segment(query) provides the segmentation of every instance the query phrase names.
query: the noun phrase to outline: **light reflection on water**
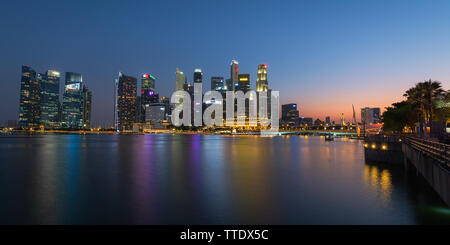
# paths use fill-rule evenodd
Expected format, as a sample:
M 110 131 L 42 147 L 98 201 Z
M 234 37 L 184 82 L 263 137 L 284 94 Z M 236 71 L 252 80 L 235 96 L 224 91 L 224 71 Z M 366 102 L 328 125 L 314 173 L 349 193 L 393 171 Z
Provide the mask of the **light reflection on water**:
M 30 137 L 0 137 L 0 192 L 4 201 L 0 203 L 0 224 L 395 224 L 450 223 L 450 215 L 447 208 L 423 179 L 398 167 L 377 165 L 364 162 L 364 150 L 361 142 L 345 139 L 327 142 L 322 137 L 306 136 L 274 137 L 243 136 L 235 137 L 190 135 L 90 135 L 47 135 Z

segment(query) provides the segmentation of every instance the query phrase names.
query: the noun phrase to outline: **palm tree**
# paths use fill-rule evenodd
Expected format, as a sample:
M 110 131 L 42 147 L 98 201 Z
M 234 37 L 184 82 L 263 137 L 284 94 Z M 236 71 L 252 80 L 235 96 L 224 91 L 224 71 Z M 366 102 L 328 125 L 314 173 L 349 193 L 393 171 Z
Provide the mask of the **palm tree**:
M 430 80 L 419 83 L 414 87 L 406 91 L 404 95 L 408 101 L 415 105 L 419 110 L 421 119 L 425 121 L 429 122 L 433 120 L 434 112 L 434 105 L 436 100 L 442 97 L 445 91 L 442 88 L 441 83 L 437 81 L 434 81 Z

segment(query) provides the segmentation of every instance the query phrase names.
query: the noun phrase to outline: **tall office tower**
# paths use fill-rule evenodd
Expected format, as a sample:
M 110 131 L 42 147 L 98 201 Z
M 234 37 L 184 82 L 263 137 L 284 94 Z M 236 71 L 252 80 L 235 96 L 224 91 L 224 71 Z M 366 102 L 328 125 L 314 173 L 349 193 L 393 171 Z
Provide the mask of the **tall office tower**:
M 238 86 L 234 88 L 237 90 L 241 90 L 245 93 L 250 90 L 250 74 L 239 74 L 238 77 Z
M 222 77 L 211 77 L 211 90 L 214 91 L 222 91 L 225 86 L 224 82 L 224 78 Z
M 136 108 L 137 86 L 137 79 L 133 77 L 124 75 L 122 72 L 119 72 L 119 78 L 115 81 L 117 81 L 117 89 L 116 96 L 117 94 L 116 105 L 117 103 L 116 110 L 117 122 L 115 123 L 117 126 L 117 130 L 121 131 L 128 130 L 132 129 L 133 125 L 136 121 Z
M 325 123 L 329 125 L 331 124 L 331 121 L 330 116 L 327 116 L 325 120 Z
M 346 125 L 345 122 L 344 113 L 341 113 L 340 120 L 341 124 L 339 125 L 344 126 Z
M 239 77 L 239 64 L 237 61 L 233 60 L 232 61 L 230 65 L 230 78 L 231 79 L 227 80 L 227 87 L 228 91 L 236 91 L 235 85 L 236 86 L 238 85 Z
M 156 78 L 153 75 L 149 74 L 144 74 L 141 79 L 141 92 L 140 99 L 141 100 L 137 101 L 137 105 L 140 107 L 137 111 L 138 115 L 138 121 L 144 123 L 145 121 L 145 112 L 146 106 L 147 106 L 154 103 L 159 103 L 159 96 L 155 91 L 155 82 Z
M 83 126 L 83 108 L 84 110 L 83 101 L 83 86 L 82 75 L 77 73 L 69 72 L 65 72 L 65 84 L 63 97 L 62 114 L 62 125 L 64 128 L 75 129 L 81 129 Z
M 155 91 L 155 83 L 156 79 L 153 75 L 149 74 L 143 74 L 141 80 L 141 89 L 144 90 L 150 90 Z
M 54 128 L 59 126 L 59 114 L 59 92 L 60 76 L 60 72 L 52 70 L 48 70 L 47 72 L 38 76 L 40 83 L 41 88 L 40 109 L 40 123 L 46 127 Z
M 203 74 L 201 69 L 196 69 L 194 70 L 193 79 L 194 83 L 202 83 Z
M 187 79 L 185 74 L 178 68 L 176 68 L 175 88 L 175 92 L 176 91 L 184 90 L 185 88 L 185 84 L 187 84 Z
M 38 127 L 40 122 L 40 85 L 38 79 L 37 81 L 36 72 L 29 66 L 22 66 L 21 85 L 20 95 L 19 118 L 19 127 L 25 128 Z
M 258 92 L 264 91 L 268 91 L 268 87 L 267 72 L 267 64 L 262 64 L 258 65 L 257 73 L 256 90 Z
M 366 107 L 361 109 L 361 121 L 364 126 L 365 126 L 378 123 L 380 122 L 380 108 L 372 108 Z
M 88 129 L 91 127 L 91 122 L 92 100 L 92 92 L 86 87 L 88 86 L 84 86 L 83 89 L 83 128 Z
M 192 121 L 194 126 L 199 126 L 201 125 L 203 121 L 203 117 L 202 104 L 203 103 L 202 96 L 203 92 L 202 87 L 203 87 L 202 82 L 203 74 L 201 69 L 195 69 L 193 74 L 194 98 L 195 99 L 190 102 L 193 102 L 192 106 L 193 110 L 191 116 L 192 114 Z
M 283 105 L 282 106 L 282 116 L 281 121 L 286 124 L 293 125 L 298 125 L 299 121 L 299 112 L 297 108 L 297 104 L 285 104 Z

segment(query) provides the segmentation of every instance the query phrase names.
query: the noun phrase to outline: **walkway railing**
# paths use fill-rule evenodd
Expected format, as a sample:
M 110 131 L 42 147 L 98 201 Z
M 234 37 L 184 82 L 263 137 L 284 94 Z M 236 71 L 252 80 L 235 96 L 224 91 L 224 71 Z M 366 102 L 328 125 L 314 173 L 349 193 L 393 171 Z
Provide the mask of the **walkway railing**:
M 440 143 L 415 137 L 409 136 L 404 136 L 404 142 L 412 147 L 417 150 L 429 156 L 442 164 L 445 169 L 450 170 L 450 145 Z

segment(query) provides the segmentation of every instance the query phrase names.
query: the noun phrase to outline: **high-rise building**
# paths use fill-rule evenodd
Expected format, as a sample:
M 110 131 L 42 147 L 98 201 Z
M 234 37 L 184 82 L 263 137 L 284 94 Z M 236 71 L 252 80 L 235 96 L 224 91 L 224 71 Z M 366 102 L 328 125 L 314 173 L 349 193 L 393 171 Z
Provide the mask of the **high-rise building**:
M 151 90 L 155 91 L 155 83 L 156 79 L 153 75 L 149 74 L 143 74 L 141 80 L 141 89 L 144 90 Z
M 298 125 L 299 121 L 299 112 L 297 108 L 297 104 L 292 104 L 294 103 L 290 104 L 286 104 L 282 105 L 282 116 L 281 121 L 285 124 L 294 125 Z
M 380 108 L 372 108 L 366 107 L 361 109 L 361 121 L 363 125 L 368 125 L 375 124 L 380 122 Z
M 145 121 L 149 123 L 155 128 L 163 128 L 162 124 L 166 118 L 166 105 L 161 103 L 155 103 L 150 105 L 146 105 L 145 116 Z
M 40 107 L 40 123 L 46 127 L 54 128 L 59 126 L 59 107 L 59 96 L 60 72 L 53 70 L 49 70 L 43 74 L 39 74 L 38 79 L 40 83 L 41 90 Z
M 194 72 L 193 79 L 194 83 L 202 83 L 203 73 L 201 69 L 195 69 Z
M 185 74 L 178 68 L 176 68 L 175 86 L 175 90 L 177 91 L 184 90 L 185 86 L 186 83 L 187 85 L 187 79 Z
M 340 120 L 340 124 L 341 126 L 345 126 L 346 125 L 344 115 L 344 113 L 341 113 Z
M 236 60 L 232 60 L 231 64 L 230 65 L 230 78 L 231 79 L 227 80 L 227 87 L 228 91 L 236 91 L 236 88 L 234 88 L 238 85 L 239 77 L 239 64 Z
M 327 116 L 325 120 L 325 123 L 329 125 L 331 124 L 331 121 L 330 116 Z
M 83 112 L 84 108 L 83 103 L 83 84 L 82 75 L 78 73 L 66 72 L 65 75 L 65 84 L 63 97 L 62 112 L 62 126 L 65 128 L 75 129 L 79 129 L 83 128 Z
M 83 128 L 88 129 L 91 127 L 91 122 L 92 100 L 92 92 L 86 87 L 88 86 L 84 86 L 83 89 Z
M 257 92 L 268 91 L 268 87 L 267 72 L 267 64 L 261 64 L 259 65 L 258 66 L 257 73 L 256 90 Z
M 40 96 L 41 98 L 40 89 L 40 85 L 37 79 L 36 75 L 36 71 L 29 66 L 22 66 L 21 85 L 20 95 L 19 118 L 19 127 L 25 128 L 38 127 L 40 122 Z
M 117 121 L 115 122 L 116 128 L 118 131 L 132 130 L 133 124 L 137 121 L 136 115 L 136 111 L 137 83 L 137 79 L 134 77 L 124 75 L 122 72 L 119 72 L 119 76 L 117 80 L 116 79 L 117 84 L 116 101 L 116 109 L 115 116 Z
M 226 89 L 225 83 L 224 82 L 224 78 L 222 77 L 211 77 L 211 90 L 214 91 L 221 91 L 225 88 Z
M 234 88 L 237 90 L 240 90 L 244 92 L 245 93 L 250 90 L 250 74 L 239 74 L 238 77 L 238 86 Z
M 143 123 L 144 121 L 145 123 L 145 113 L 146 105 L 149 105 L 153 103 L 159 103 L 159 96 L 155 91 L 155 82 L 156 78 L 153 75 L 149 74 L 145 74 L 142 76 L 141 83 L 141 91 L 140 100 L 136 103 L 141 107 L 137 110 L 138 116 L 138 121 Z

